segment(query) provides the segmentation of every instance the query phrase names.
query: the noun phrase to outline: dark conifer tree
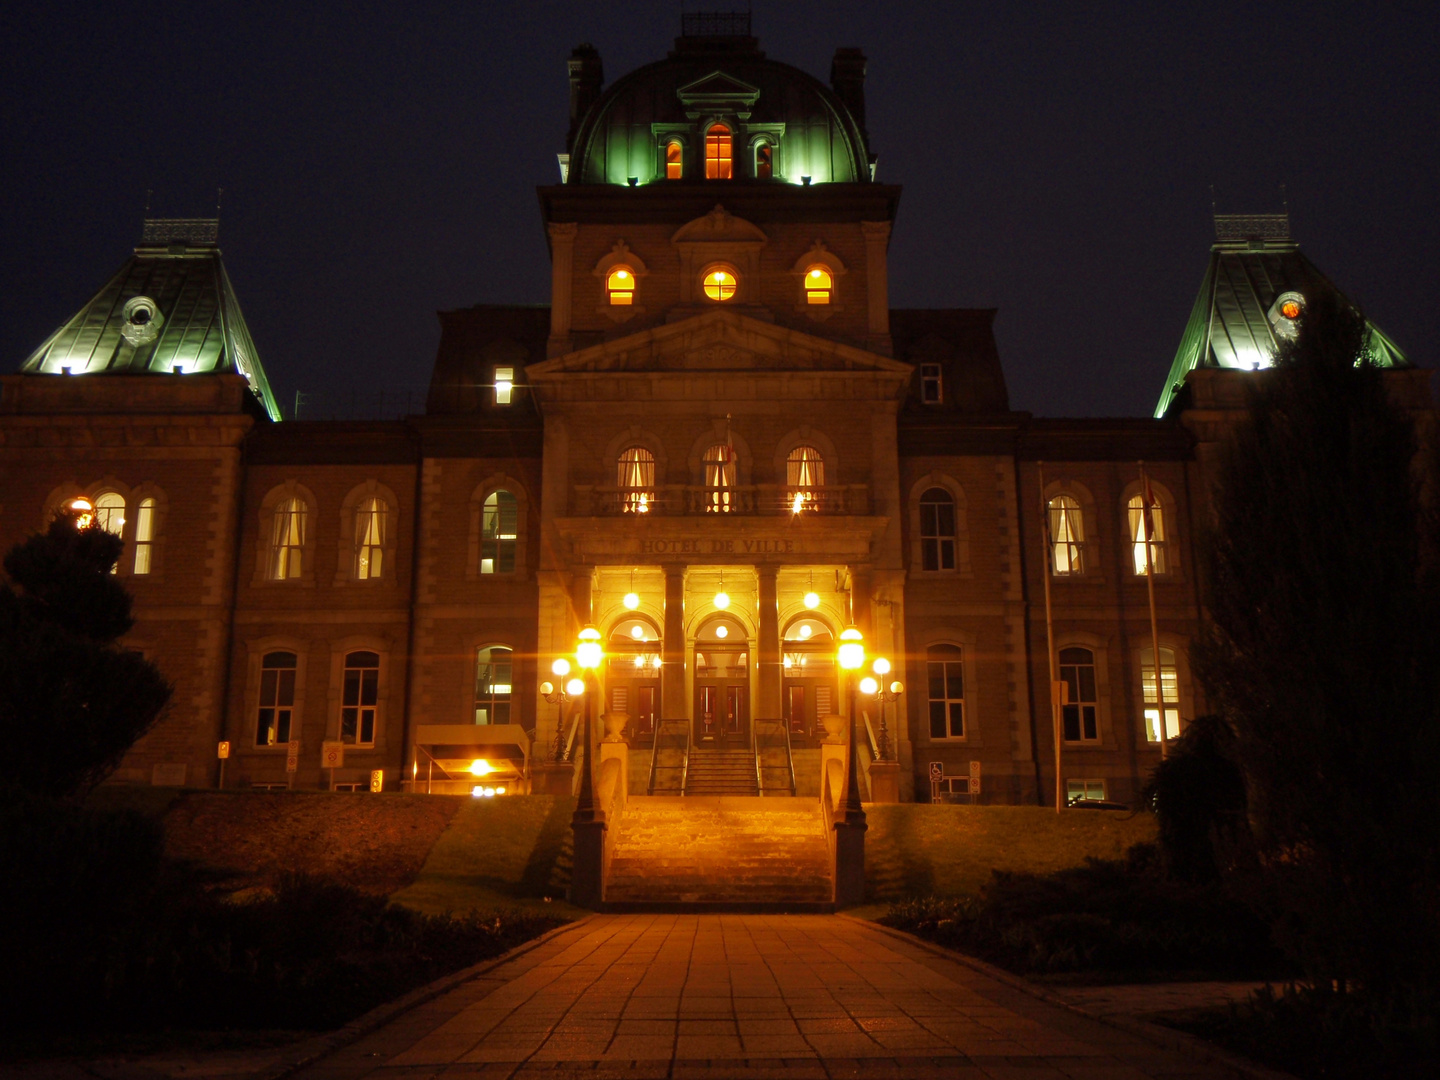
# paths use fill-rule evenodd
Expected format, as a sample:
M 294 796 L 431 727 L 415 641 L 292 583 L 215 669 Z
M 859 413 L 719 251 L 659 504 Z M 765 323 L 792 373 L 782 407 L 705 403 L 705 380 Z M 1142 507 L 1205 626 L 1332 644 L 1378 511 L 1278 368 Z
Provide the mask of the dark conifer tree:
M 1358 311 L 1321 295 L 1307 306 L 1297 340 L 1283 348 L 1275 368 L 1254 380 L 1246 421 L 1236 433 L 1220 475 L 1210 556 L 1209 627 L 1195 659 L 1204 691 L 1235 732 L 1237 758 L 1245 769 L 1251 818 L 1265 869 L 1265 895 L 1277 906 L 1280 936 L 1318 985 L 1359 985 L 1376 1003 L 1434 1001 L 1440 966 L 1440 806 L 1440 609 L 1432 575 L 1436 537 L 1419 482 L 1434 460 L 1420 452 L 1412 419 L 1387 397 L 1386 376 L 1368 361 L 1366 323 Z
M 10 551 L 3 562 L 11 581 L 0 584 L 0 782 L 54 797 L 80 795 L 114 771 L 127 750 L 157 721 L 169 699 L 172 689 L 153 664 L 115 644 L 132 626 L 131 597 L 111 570 L 123 551 L 122 540 L 97 526 L 79 528 L 75 513 L 61 513 L 45 533 L 34 535 Z

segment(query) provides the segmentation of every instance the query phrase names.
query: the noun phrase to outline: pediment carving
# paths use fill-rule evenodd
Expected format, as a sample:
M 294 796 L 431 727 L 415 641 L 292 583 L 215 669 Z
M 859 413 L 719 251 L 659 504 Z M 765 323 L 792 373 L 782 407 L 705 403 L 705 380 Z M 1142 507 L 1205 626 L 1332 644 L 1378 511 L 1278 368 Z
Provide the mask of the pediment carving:
M 679 88 L 676 92 L 683 105 L 689 110 L 701 111 L 721 109 L 751 110 L 760 95 L 759 89 L 719 70 L 715 70 L 700 79 Z
M 678 245 L 692 243 L 741 243 L 762 245 L 768 241 L 766 234 L 757 226 L 728 212 L 722 205 L 718 204 L 711 212 L 684 225 L 672 236 L 672 242 Z

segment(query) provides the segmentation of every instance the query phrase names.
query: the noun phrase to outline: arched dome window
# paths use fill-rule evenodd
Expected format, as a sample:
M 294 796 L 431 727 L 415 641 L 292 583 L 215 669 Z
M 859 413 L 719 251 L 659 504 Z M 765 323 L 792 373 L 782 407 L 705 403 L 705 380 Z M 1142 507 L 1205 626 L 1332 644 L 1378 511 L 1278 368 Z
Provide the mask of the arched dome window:
M 636 278 L 633 269 L 626 265 L 617 265 L 610 270 L 606 278 L 606 287 L 609 305 L 633 305 Z
M 653 452 L 644 446 L 635 445 L 622 450 L 617 462 L 617 485 L 619 489 L 620 503 L 622 512 L 647 513 L 654 498 L 655 472 L 656 464 Z
M 679 140 L 672 139 L 666 144 L 665 159 L 666 180 L 680 180 L 683 175 L 683 149 Z
M 833 276 L 827 266 L 817 264 L 807 269 L 804 280 L 807 304 L 816 305 L 825 305 L 830 304 L 834 286 Z
M 706 179 L 733 179 L 732 139 L 730 129 L 725 125 L 717 123 L 710 128 L 706 135 Z
M 717 267 L 707 272 L 703 280 L 703 291 L 709 299 L 722 302 L 730 300 L 735 294 L 737 286 L 737 279 L 733 271 L 724 267 Z

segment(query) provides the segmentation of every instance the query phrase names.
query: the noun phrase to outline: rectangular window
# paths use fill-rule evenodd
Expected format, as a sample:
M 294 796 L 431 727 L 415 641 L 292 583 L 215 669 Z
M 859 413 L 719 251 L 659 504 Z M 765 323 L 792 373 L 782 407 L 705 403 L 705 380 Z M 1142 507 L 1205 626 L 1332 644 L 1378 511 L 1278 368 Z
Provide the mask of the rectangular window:
M 931 739 L 963 738 L 965 734 L 963 656 L 961 648 L 954 645 L 940 645 L 929 648 L 927 665 L 928 685 L 929 730 Z
M 291 741 L 295 697 L 297 656 L 289 652 L 270 652 L 262 657 L 256 746 L 281 746 Z
M 921 381 L 921 394 L 922 402 L 926 404 L 942 403 L 942 369 L 939 363 L 922 363 L 920 367 Z
M 363 651 L 349 653 L 345 659 L 340 730 L 340 738 L 342 742 L 359 746 L 370 746 L 374 744 L 378 706 L 378 689 L 379 655 L 373 652 Z
M 1089 649 L 1073 647 L 1060 650 L 1060 678 L 1067 686 L 1067 702 L 1062 708 L 1064 739 L 1073 742 L 1098 740 L 1096 673 L 1094 655 Z
M 480 570 L 481 575 L 514 573 L 515 569 L 518 534 L 518 501 L 512 493 L 502 488 L 488 495 L 483 505 Z
M 138 505 L 134 540 L 135 555 L 133 572 L 137 575 L 148 574 L 152 572 L 153 558 L 154 528 L 156 500 L 152 497 L 144 497 Z
M 1067 802 L 1072 804 L 1083 801 L 1104 801 L 1106 797 L 1104 780 L 1080 780 L 1066 779 L 1066 792 Z
M 512 652 L 508 647 L 484 647 L 477 651 L 474 720 L 475 724 L 511 724 L 512 665 Z
M 514 382 L 514 367 L 495 367 L 495 401 L 497 405 L 511 405 Z
M 1172 740 L 1179 737 L 1180 725 L 1178 677 L 1173 650 L 1161 647 L 1161 689 L 1164 699 L 1166 739 Z M 1154 663 L 1152 650 L 1146 649 L 1142 655 L 1141 662 L 1142 685 L 1145 705 L 1144 714 L 1146 740 L 1157 744 L 1160 740 L 1159 715 L 1159 700 L 1156 692 Z

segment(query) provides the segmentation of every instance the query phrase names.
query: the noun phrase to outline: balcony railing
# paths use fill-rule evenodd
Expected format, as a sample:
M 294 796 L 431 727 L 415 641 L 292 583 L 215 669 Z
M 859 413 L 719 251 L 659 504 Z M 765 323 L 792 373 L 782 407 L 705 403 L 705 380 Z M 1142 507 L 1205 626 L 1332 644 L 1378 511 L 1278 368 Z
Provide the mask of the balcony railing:
M 821 514 L 863 516 L 870 513 L 869 485 L 859 484 L 795 488 L 784 485 L 761 484 L 719 488 L 691 485 L 669 485 L 646 489 L 577 485 L 574 490 L 573 511 L 580 516 L 606 517 L 626 515 L 693 516 Z

